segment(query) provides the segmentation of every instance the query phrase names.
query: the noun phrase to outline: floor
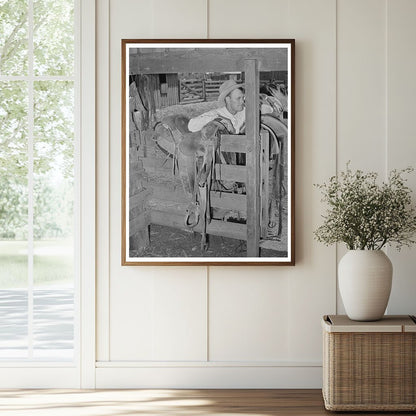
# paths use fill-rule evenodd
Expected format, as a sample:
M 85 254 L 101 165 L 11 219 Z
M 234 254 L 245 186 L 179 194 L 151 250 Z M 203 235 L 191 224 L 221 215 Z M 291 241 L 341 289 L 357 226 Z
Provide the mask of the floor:
M 153 224 L 150 227 L 150 245 L 140 255 L 140 257 L 209 257 L 246 257 L 247 249 L 247 245 L 245 241 L 212 235 L 208 236 L 208 240 L 209 244 L 207 250 L 201 249 L 201 234 L 178 229 L 170 227 Z M 287 251 L 279 251 L 275 250 L 261 249 L 260 257 L 287 257 Z M 287 238 L 284 242 L 276 242 L 276 246 L 281 245 L 283 249 L 287 247 Z M 137 256 L 137 253 L 132 252 L 131 256 Z
M 348 415 L 353 416 L 361 413 L 328 412 L 324 409 L 321 391 L 317 389 L 311 390 L 142 390 L 0 390 L 0 416 L 112 416 L 135 415 L 198 415 L 202 416 L 239 415 L 249 416 L 296 415 Z M 364 414 L 386 416 L 394 414 L 416 414 L 413 412 L 389 413 L 372 413 L 363 413 Z

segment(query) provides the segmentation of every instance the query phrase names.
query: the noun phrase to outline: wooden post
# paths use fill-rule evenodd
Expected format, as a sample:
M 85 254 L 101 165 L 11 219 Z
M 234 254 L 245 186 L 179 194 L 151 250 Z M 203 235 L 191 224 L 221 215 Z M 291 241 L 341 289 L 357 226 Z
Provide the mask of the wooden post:
M 260 132 L 261 143 L 260 158 L 261 167 L 260 168 L 261 197 L 261 238 L 264 239 L 267 237 L 268 226 L 269 220 L 269 134 L 266 130 L 262 129 Z
M 245 89 L 246 111 L 246 131 L 248 148 L 246 160 L 247 176 L 247 257 L 259 257 L 260 223 L 260 170 L 259 166 L 260 152 L 260 145 L 259 134 L 260 130 L 259 109 L 259 78 L 258 63 L 256 59 L 247 59 L 245 62 Z

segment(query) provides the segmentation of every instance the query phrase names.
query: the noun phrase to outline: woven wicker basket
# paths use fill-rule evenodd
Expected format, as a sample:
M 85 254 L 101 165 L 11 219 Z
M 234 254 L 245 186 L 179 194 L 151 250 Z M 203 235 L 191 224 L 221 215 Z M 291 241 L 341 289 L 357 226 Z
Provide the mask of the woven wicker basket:
M 416 322 L 415 318 L 407 316 L 387 316 L 380 321 L 372 322 L 358 322 L 349 320 L 346 316 L 336 315 L 324 316 L 322 323 L 323 331 L 323 396 L 326 409 L 336 411 L 409 411 L 416 410 Z

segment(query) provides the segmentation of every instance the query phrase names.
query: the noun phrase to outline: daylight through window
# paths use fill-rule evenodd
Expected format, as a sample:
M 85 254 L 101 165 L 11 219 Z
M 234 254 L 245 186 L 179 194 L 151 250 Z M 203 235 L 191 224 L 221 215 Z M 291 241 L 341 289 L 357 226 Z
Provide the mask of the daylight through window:
M 74 264 L 74 243 L 76 239 L 77 198 L 76 157 L 77 129 L 76 104 L 77 78 L 76 73 L 75 0 L 0 0 L 0 316 L 0 360 L 33 360 L 72 361 L 74 356 L 74 286 L 76 271 Z

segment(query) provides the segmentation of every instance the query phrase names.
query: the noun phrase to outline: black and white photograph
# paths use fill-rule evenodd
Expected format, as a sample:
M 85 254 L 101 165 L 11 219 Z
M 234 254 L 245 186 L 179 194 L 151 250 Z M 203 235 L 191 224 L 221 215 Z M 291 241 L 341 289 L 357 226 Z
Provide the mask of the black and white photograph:
M 294 265 L 294 40 L 124 40 L 122 47 L 122 265 L 198 265 Z

